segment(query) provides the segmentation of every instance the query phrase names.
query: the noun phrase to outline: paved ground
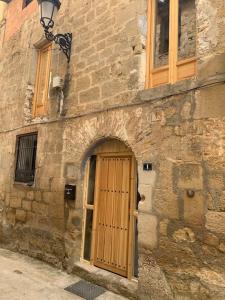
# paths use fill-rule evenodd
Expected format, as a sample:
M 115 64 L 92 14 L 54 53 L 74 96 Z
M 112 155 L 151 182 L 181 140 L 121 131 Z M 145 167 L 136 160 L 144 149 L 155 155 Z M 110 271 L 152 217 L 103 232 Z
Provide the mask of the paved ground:
M 64 289 L 72 284 L 79 282 L 81 278 L 71 275 L 69 275 L 46 264 L 37 260 L 15 253 L 6 250 L 0 249 L 0 300 L 69 300 L 84 299 L 64 290 Z M 99 300 L 125 300 L 125 298 L 107 291 L 107 292 L 94 299 Z

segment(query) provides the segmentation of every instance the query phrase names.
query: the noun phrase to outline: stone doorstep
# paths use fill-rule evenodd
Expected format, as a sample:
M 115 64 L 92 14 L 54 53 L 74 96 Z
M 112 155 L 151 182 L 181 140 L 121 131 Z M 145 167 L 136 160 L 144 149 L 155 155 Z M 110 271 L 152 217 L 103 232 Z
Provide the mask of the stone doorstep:
M 73 268 L 72 272 L 82 278 L 90 282 L 103 287 L 107 289 L 108 290 L 128 298 L 131 299 L 137 299 L 137 297 L 138 281 L 134 279 L 132 280 L 131 281 L 125 278 L 118 275 L 102 269 L 96 267 L 87 263 L 83 262 L 76 262 Z

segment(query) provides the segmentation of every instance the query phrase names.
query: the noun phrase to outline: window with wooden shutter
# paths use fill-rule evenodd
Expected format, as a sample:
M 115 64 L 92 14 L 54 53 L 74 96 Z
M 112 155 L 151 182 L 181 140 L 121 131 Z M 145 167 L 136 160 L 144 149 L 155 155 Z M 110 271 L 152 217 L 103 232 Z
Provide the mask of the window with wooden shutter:
M 47 44 L 49 45 L 46 45 L 42 48 L 38 50 L 38 59 L 37 70 L 35 88 L 34 102 L 33 113 L 34 116 L 41 116 L 46 114 L 47 112 L 47 104 L 49 89 L 50 70 L 51 58 L 51 44 Z

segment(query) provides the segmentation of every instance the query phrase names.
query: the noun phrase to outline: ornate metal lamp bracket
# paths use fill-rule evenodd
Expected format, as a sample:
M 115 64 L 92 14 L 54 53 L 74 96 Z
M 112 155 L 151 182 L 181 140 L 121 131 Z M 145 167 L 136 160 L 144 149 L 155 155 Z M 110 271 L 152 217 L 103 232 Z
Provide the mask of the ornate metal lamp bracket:
M 45 29 L 45 35 L 47 40 L 52 41 L 53 41 L 60 46 L 60 48 L 66 56 L 67 58 L 68 64 L 70 61 L 71 52 L 72 38 L 72 33 L 61 34 L 57 34 L 55 35 L 47 29 Z

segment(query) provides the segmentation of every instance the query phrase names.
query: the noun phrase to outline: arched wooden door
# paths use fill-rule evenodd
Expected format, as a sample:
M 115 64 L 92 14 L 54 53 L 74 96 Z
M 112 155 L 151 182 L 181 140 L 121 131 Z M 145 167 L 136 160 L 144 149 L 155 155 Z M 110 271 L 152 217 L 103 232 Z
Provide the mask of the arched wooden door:
M 108 270 L 129 278 L 130 269 L 132 268 L 133 242 L 133 228 L 132 224 L 133 220 L 134 203 L 136 171 L 135 170 L 135 160 L 133 155 L 126 146 L 114 141 L 113 143 L 107 143 L 98 148 L 95 153 L 97 157 L 95 183 L 94 217 L 92 247 L 93 259 L 93 264 L 98 267 Z

